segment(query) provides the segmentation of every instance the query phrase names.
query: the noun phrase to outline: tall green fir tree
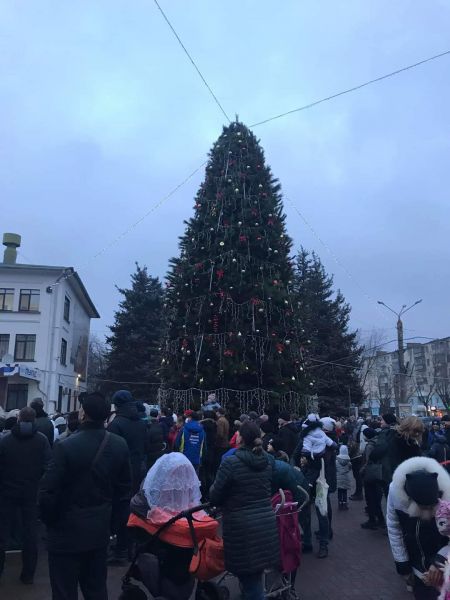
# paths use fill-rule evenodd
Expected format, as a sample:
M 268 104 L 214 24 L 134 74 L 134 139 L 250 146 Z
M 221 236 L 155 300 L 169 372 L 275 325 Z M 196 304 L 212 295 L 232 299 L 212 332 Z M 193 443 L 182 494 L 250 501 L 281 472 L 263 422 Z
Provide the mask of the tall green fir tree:
M 357 333 L 349 330 L 350 307 L 339 290 L 335 294 L 333 288 L 333 277 L 327 274 L 319 257 L 314 253 L 301 248 L 297 256 L 294 281 L 294 291 L 296 299 L 296 308 L 302 317 L 303 328 L 308 339 L 310 369 L 315 381 L 314 390 L 317 395 L 321 413 L 331 413 L 348 414 L 350 404 L 360 404 L 363 398 L 360 382 L 359 373 L 362 349 L 357 343 Z
M 160 360 L 160 346 L 164 333 L 164 292 L 160 281 L 149 274 L 146 267 L 142 268 L 136 263 L 136 271 L 131 276 L 131 287 L 127 289 L 117 288 L 123 297 L 116 312 L 114 325 L 110 326 L 111 334 L 107 339 L 109 350 L 107 357 L 107 363 L 106 378 L 118 383 L 111 383 L 107 386 L 111 391 L 123 388 L 130 390 L 136 398 L 148 401 L 155 400 L 159 381 L 157 374 Z
M 293 302 L 293 266 L 289 255 L 292 243 L 286 231 L 280 185 L 265 162 L 264 153 L 253 133 L 239 121 L 226 126 L 210 152 L 205 178 L 196 195 L 193 216 L 187 221 L 184 235 L 180 239 L 180 256 L 172 259 L 167 286 L 168 336 L 162 357 L 160 372 L 168 401 L 190 403 L 194 391 L 204 400 L 208 392 L 215 391 L 217 399 L 226 404 L 234 399 L 242 410 L 275 404 L 296 409 L 304 396 L 310 394 L 313 383 L 307 375 L 304 346 L 306 342 Z

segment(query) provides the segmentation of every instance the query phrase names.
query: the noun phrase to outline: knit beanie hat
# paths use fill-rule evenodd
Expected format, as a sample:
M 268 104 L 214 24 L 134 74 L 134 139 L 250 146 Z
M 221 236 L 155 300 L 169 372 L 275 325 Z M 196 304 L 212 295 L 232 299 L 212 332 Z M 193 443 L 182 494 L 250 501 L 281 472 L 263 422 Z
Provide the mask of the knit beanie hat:
M 271 439 L 270 444 L 275 452 L 282 451 L 284 450 L 284 446 L 283 442 L 281 438 L 275 436 Z
M 116 392 L 115 392 L 113 396 L 111 401 L 114 405 L 117 409 L 117 407 L 128 403 L 133 401 L 133 398 L 131 393 L 127 390 L 120 390 Z
M 146 415 L 146 410 L 143 402 L 141 401 L 136 401 L 136 406 L 138 413 Z
M 312 429 L 314 425 L 317 426 L 322 426 L 322 424 L 318 416 L 319 415 L 313 414 L 315 413 L 310 413 L 305 420 L 302 425 L 302 429 L 310 428 Z
M 397 419 L 395 415 L 391 413 L 386 413 L 382 415 L 382 419 L 384 420 L 387 425 L 393 425 L 397 424 Z
M 283 420 L 284 421 L 289 422 L 290 420 L 290 413 L 287 411 L 281 411 L 279 414 L 279 418 Z
M 368 440 L 372 439 L 377 435 L 377 431 L 373 428 L 367 427 L 362 432 L 364 437 Z
M 272 423 L 270 421 L 266 421 L 262 423 L 261 422 L 260 427 L 261 431 L 265 434 L 267 434 L 273 432 L 274 428 Z
M 324 432 L 325 431 L 329 432 L 333 431 L 336 425 L 336 421 L 333 418 L 329 417 L 324 417 L 320 419 L 320 420 L 323 425 Z
M 404 489 L 408 496 L 420 506 L 432 506 L 438 503 L 440 493 L 438 483 L 438 474 L 422 470 L 418 470 L 411 473 L 406 474 L 406 479 Z
M 344 459 L 350 459 L 348 451 L 348 447 L 345 445 L 341 445 L 339 451 L 338 457 Z

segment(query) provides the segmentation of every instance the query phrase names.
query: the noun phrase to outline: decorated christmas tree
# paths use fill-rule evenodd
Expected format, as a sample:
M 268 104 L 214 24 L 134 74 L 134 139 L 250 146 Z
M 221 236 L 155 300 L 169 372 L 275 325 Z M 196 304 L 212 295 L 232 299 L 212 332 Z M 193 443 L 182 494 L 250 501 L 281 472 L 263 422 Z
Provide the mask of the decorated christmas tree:
M 171 260 L 166 293 L 166 306 L 169 323 L 168 338 L 162 349 L 162 359 L 159 373 L 163 383 L 161 401 L 187 405 L 199 394 L 201 402 L 213 391 L 220 402 L 227 403 L 235 401 L 240 409 L 262 408 L 270 403 L 300 411 L 302 399 L 313 392 L 313 382 L 306 373 L 308 341 L 304 336 L 291 287 L 293 283 L 293 262 L 290 257 L 292 242 L 286 232 L 280 186 L 265 163 L 264 153 L 253 133 L 239 121 L 226 126 L 210 152 L 205 179 L 196 195 L 193 217 L 187 221 L 185 233 L 180 239 L 180 256 Z

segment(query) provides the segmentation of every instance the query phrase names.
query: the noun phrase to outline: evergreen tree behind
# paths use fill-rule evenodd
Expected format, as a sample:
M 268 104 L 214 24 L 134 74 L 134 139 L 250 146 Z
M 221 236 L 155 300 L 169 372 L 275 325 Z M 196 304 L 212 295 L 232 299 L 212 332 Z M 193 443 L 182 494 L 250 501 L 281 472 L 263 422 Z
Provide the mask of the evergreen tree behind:
M 106 378 L 112 380 L 120 382 L 133 382 L 129 384 L 110 384 L 110 389 L 116 390 L 122 388 L 129 389 L 137 399 L 155 400 L 157 386 L 143 385 L 138 385 L 137 382 L 152 383 L 159 384 L 159 378 L 156 374 L 160 359 L 160 345 L 164 330 L 164 294 L 161 284 L 158 279 L 149 275 L 146 267 L 141 268 L 136 263 L 136 272 L 131 275 L 131 288 L 127 289 L 117 288 L 123 297 L 115 314 L 115 324 L 110 326 L 111 334 L 107 339 L 110 349 L 107 356 L 107 363 Z
M 310 354 L 310 370 L 315 379 L 314 391 L 319 399 L 319 409 L 324 413 L 332 412 L 342 414 L 348 414 L 350 401 L 354 404 L 360 404 L 363 398 L 358 373 L 362 351 L 357 342 L 357 332 L 349 332 L 350 307 L 339 290 L 334 295 L 333 288 L 333 277 L 327 274 L 318 256 L 302 248 L 297 256 L 294 285 L 298 311 L 302 319 L 304 332 L 307 337 Z
M 211 150 L 205 178 L 196 196 L 193 217 L 186 221 L 186 230 L 180 241 L 180 256 L 172 259 L 166 296 L 169 323 L 168 338 L 162 359 L 161 374 L 165 387 L 177 389 L 199 388 L 205 390 L 221 388 L 237 390 L 265 389 L 274 393 L 274 399 L 290 392 L 309 393 L 310 384 L 304 369 L 303 343 L 300 324 L 294 310 L 292 292 L 293 269 L 289 256 L 292 242 L 286 232 L 280 186 L 265 163 L 263 151 L 253 133 L 240 122 L 227 125 Z

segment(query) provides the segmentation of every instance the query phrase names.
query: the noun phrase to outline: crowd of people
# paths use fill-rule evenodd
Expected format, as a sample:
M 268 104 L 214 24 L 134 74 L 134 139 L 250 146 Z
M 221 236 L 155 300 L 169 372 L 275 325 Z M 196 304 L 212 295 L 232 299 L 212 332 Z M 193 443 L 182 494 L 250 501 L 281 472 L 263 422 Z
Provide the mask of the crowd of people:
M 119 390 L 112 396 L 112 404 L 97 392 L 83 396 L 80 411 L 52 418 L 45 413 L 42 399 L 1 420 L 0 447 L 0 577 L 5 567 L 5 550 L 19 516 L 21 525 L 22 570 L 20 578 L 23 584 L 32 584 L 37 564 L 39 519 L 44 525 L 53 600 L 74 600 L 80 587 L 85 599 L 102 600 L 107 599 L 107 567 L 128 565 L 132 545 L 127 521 L 134 508 L 161 502 L 162 486 L 143 496 L 148 481 L 155 482 L 167 456 L 183 456 L 184 463 L 174 462 L 196 489 L 189 496 L 219 508 L 223 517 L 223 541 L 226 570 L 239 578 L 244 599 L 260 600 L 264 597 L 262 573 L 277 564 L 279 553 L 278 533 L 271 498 L 279 489 L 288 490 L 302 508 L 298 515 L 302 533 L 302 553 L 312 552 L 317 539 L 317 558 L 327 558 L 333 531 L 332 495 L 337 492 L 337 509 L 347 511 L 352 503 L 365 500 L 367 519 L 360 526 L 366 530 L 387 530 L 397 570 L 418 599 L 438 598 L 448 553 L 445 549 L 450 533 L 450 492 L 450 417 L 434 420 L 428 430 L 420 418 L 412 416 L 400 421 L 391 413 L 369 419 L 310 414 L 301 418 L 284 411 L 250 412 L 233 421 L 212 397 L 207 405 L 177 414 L 168 406 L 157 408 L 135 400 L 129 391 Z M 181 496 L 172 472 L 167 484 L 172 498 Z M 313 508 L 319 525 L 313 537 L 312 528 Z M 295 584 L 295 571 L 290 580 Z

